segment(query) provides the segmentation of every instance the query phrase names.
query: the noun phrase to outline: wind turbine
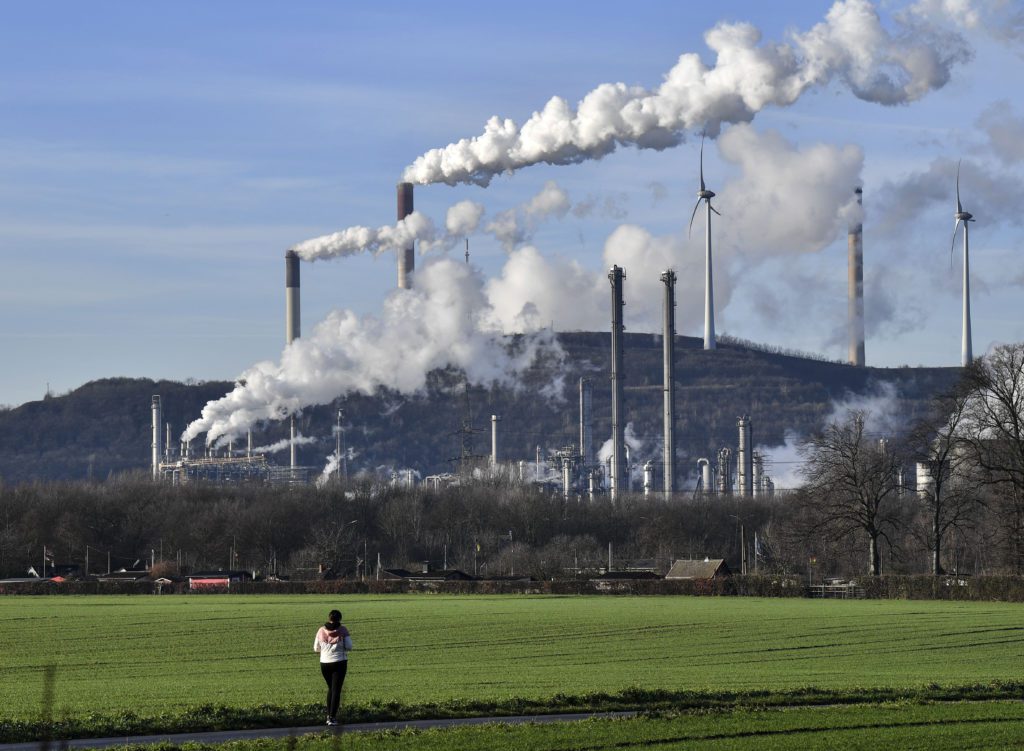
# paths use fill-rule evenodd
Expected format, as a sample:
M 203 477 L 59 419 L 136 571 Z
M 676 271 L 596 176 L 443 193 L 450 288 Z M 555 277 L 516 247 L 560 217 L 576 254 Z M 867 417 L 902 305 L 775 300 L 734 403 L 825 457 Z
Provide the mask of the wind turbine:
M 704 350 L 712 350 L 716 349 L 715 338 L 712 258 L 711 223 L 711 211 L 721 216 L 717 210 L 713 208 L 710 201 L 716 194 L 706 188 L 703 175 L 703 151 L 704 139 L 702 135 L 700 155 L 700 189 L 697 195 L 698 199 L 691 216 L 688 235 L 692 233 L 692 225 L 701 201 L 705 201 L 707 217 L 706 228 L 706 258 Z
M 969 222 L 975 221 L 973 215 L 963 209 L 960 199 L 959 184 L 960 162 L 958 162 L 956 181 L 956 208 L 954 230 L 951 245 L 951 266 L 957 231 L 962 222 L 964 230 L 963 263 L 963 280 L 962 284 L 963 294 L 962 325 L 962 365 L 966 367 L 973 360 L 972 349 L 970 307 L 969 260 Z

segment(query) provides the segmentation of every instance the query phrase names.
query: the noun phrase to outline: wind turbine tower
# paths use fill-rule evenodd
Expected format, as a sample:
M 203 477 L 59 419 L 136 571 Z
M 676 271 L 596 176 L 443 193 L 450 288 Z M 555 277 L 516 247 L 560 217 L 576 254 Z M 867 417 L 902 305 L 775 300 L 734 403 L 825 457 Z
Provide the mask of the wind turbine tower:
M 702 201 L 706 202 L 706 246 L 705 305 L 704 350 L 716 350 L 715 338 L 712 251 L 711 226 L 711 213 L 722 215 L 711 204 L 711 200 L 716 194 L 706 188 L 703 175 L 703 137 L 702 139 L 700 157 L 700 189 L 698 193 L 698 200 L 692 213 L 689 228 L 690 233 L 692 233 L 692 225 L 696 214 Z
M 973 215 L 963 209 L 960 199 L 959 188 L 959 181 L 960 165 L 958 161 L 956 184 L 956 199 L 957 203 L 953 236 L 951 247 L 951 265 L 953 250 L 955 246 L 956 234 L 962 222 L 964 230 L 963 259 L 963 280 L 962 285 L 963 297 L 962 320 L 962 364 L 965 368 L 973 360 L 971 330 L 970 304 L 969 255 L 969 222 L 975 221 Z

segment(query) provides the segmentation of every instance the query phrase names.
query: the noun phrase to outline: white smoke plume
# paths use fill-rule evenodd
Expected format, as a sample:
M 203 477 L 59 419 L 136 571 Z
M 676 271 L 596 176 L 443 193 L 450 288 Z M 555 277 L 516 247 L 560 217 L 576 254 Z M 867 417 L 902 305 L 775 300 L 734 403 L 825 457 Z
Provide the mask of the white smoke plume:
M 331 478 L 337 474 L 340 463 L 341 455 L 336 451 L 330 454 L 327 458 L 327 463 L 315 483 L 318 488 L 324 487 Z
M 292 247 L 302 260 L 308 261 L 347 256 L 365 252 L 378 253 L 389 250 L 398 250 L 409 246 L 415 241 L 432 242 L 437 232 L 433 222 L 423 214 L 415 211 L 394 225 L 385 226 L 375 229 L 362 226 L 349 227 L 341 231 L 300 242 Z
M 760 30 L 748 23 L 721 23 L 705 33 L 705 42 L 715 55 L 715 64 L 708 68 L 696 53 L 684 53 L 655 90 L 618 83 L 603 83 L 583 97 L 574 110 L 563 98 L 555 96 L 520 126 L 511 119 L 492 116 L 481 135 L 426 152 L 405 169 L 403 180 L 415 183 L 474 183 L 486 186 L 494 176 L 540 163 L 561 165 L 602 158 L 621 145 L 660 149 L 678 144 L 686 130 L 701 129 L 716 137 L 723 124 L 749 122 L 766 106 L 789 106 L 809 90 L 840 80 L 859 99 L 889 105 L 908 103 L 948 83 L 954 65 L 969 58 L 961 38 L 953 32 L 941 33 L 913 14 L 892 20 L 898 32 L 890 33 L 869 0 L 838 0 L 823 20 L 805 33 L 794 32 L 787 43 L 762 43 Z
M 1009 164 L 1024 162 L 1024 116 L 1018 116 L 1009 102 L 1003 100 L 992 104 L 979 116 L 977 124 L 987 135 L 991 151 L 1003 162 Z
M 360 318 L 350 311 L 334 311 L 309 334 L 288 345 L 279 362 L 260 362 L 243 373 L 232 392 L 205 405 L 200 418 L 189 425 L 184 434 L 187 440 L 206 432 L 208 441 L 225 440 L 241 435 L 255 423 L 283 418 L 307 406 L 327 403 L 352 391 L 371 395 L 383 386 L 408 395 L 424 388 L 429 371 L 449 366 L 462 369 L 472 384 L 514 384 L 519 374 L 532 364 L 539 353 L 560 358 L 562 353 L 552 334 L 544 331 L 523 340 L 514 351 L 508 351 L 491 323 L 494 317 L 483 291 L 483 279 L 468 265 L 444 258 L 428 261 L 418 273 L 416 289 L 395 291 L 386 299 L 381 315 Z
M 355 226 L 298 243 L 291 248 L 305 261 L 344 257 L 367 252 L 377 254 L 387 251 L 397 251 L 419 242 L 421 252 L 450 249 L 461 239 L 478 232 L 486 210 L 482 204 L 467 199 L 450 206 L 446 213 L 444 231 L 439 231 L 431 219 L 417 211 L 392 225 L 375 228 Z M 553 181 L 548 180 L 538 193 L 519 206 L 498 213 L 483 231 L 492 235 L 508 250 L 526 241 L 541 223 L 551 218 L 562 219 L 574 208 L 567 193 Z
M 274 443 L 253 448 L 254 453 L 270 454 L 279 452 L 289 448 L 292 443 L 291 438 L 285 438 Z M 319 442 L 316 437 L 307 437 L 297 433 L 294 443 L 298 446 Z
M 456 236 L 468 236 L 476 231 L 485 212 L 484 205 L 468 200 L 464 200 L 455 204 L 448 209 L 446 216 L 446 230 L 449 235 Z
M 799 148 L 772 131 L 761 135 L 750 125 L 737 125 L 726 131 L 718 142 L 723 157 L 739 166 L 740 176 L 721 187 L 715 205 L 724 215 L 714 218 L 715 288 L 717 312 L 726 309 L 741 273 L 750 272 L 754 263 L 789 255 L 816 253 L 847 233 L 848 224 L 861 216 L 852 189 L 859 184 L 863 157 L 858 148 L 817 144 Z M 606 325 L 610 294 L 605 272 L 588 269 L 573 261 L 546 257 L 529 245 L 513 250 L 500 274 L 487 283 L 487 294 L 502 330 L 523 331 L 554 323 L 558 329 L 592 330 Z M 626 224 L 618 226 L 606 240 L 603 252 L 603 266 L 619 265 L 626 270 L 627 327 L 660 327 L 663 286 L 659 279 L 660 271 L 673 267 L 677 273 L 677 320 L 680 331 L 697 331 L 703 320 L 703 217 L 696 218 L 692 239 L 686 233 L 688 206 L 679 212 L 680 234 L 655 236 L 642 227 Z
M 567 193 L 552 180 L 548 180 L 536 195 L 518 207 L 500 212 L 486 227 L 486 231 L 494 236 L 509 253 L 517 246 L 528 240 L 541 222 L 553 217 L 559 219 L 564 218 L 572 208 L 572 204 Z
M 983 32 L 998 41 L 1016 49 L 1019 54 L 1024 55 L 1024 8 L 1018 0 L 917 0 L 904 15 L 904 21 L 913 21 L 914 17 L 930 24 L 946 25 L 952 28 Z

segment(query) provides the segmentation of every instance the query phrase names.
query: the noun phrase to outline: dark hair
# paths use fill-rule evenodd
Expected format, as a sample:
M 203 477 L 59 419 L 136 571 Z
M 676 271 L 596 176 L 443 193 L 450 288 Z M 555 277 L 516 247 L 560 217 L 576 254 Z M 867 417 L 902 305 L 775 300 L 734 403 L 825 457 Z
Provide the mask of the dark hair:
M 341 623 L 342 616 L 341 612 L 337 610 L 331 610 L 328 615 L 328 623 L 337 624 Z

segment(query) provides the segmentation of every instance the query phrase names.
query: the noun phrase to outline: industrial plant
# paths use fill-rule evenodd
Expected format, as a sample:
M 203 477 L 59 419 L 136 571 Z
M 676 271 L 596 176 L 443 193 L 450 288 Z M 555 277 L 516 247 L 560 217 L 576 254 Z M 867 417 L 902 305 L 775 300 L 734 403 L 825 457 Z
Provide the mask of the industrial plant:
M 473 454 L 471 420 L 463 421 L 461 452 L 452 471 L 424 476 L 416 469 L 389 469 L 391 483 L 409 486 L 419 482 L 436 489 L 465 482 L 494 481 L 539 485 L 552 492 L 580 499 L 606 494 L 613 502 L 630 493 L 661 494 L 668 499 L 678 492 L 712 495 L 769 496 L 775 492 L 770 455 L 755 449 L 753 421 L 748 413 L 736 417 L 736 442 L 695 460 L 680 455 L 677 446 L 677 386 L 675 270 L 669 268 L 659 272 L 664 291 L 662 307 L 662 432 L 658 449 L 660 460 L 632 455 L 625 431 L 630 423 L 624 396 L 629 361 L 624 346 L 625 269 L 613 264 L 607 275 L 610 286 L 610 403 L 594 404 L 594 376 L 581 376 L 578 381 L 578 440 L 546 450 L 537 444 L 535 456 L 504 456 L 499 453 L 500 415 L 491 414 L 491 448 L 489 456 Z M 170 423 L 163 422 L 160 395 L 152 396 L 152 479 L 176 484 L 194 482 L 300 484 L 348 477 L 348 453 L 343 451 L 341 411 L 335 431 L 338 446 L 326 468 L 298 464 L 296 414 L 288 416 L 288 463 L 278 465 L 264 452 L 254 451 L 251 428 L 244 448 L 236 448 L 233 441 L 194 450 L 189 441 L 172 442 Z M 859 213 L 848 232 L 848 365 L 865 369 L 863 224 Z M 716 194 L 707 188 L 704 177 L 702 141 L 699 169 L 699 190 L 689 225 L 690 232 L 702 202 L 705 206 L 705 293 L 703 349 L 716 351 L 711 216 L 719 213 L 710 202 Z M 292 248 L 285 253 L 285 343 L 290 346 L 301 336 L 300 255 Z M 956 225 L 964 224 L 964 364 L 971 360 L 967 223 L 974 220 L 960 204 L 958 175 Z M 397 250 L 397 287 L 408 291 L 415 283 L 415 245 L 411 242 Z M 408 181 L 397 184 L 397 218 L 400 222 L 414 213 L 414 185 Z M 595 438 L 595 413 L 605 409 L 610 420 L 610 439 L 600 453 Z M 862 205 L 862 188 L 853 189 L 858 207 Z M 659 273 L 646 269 L 631 269 L 632 275 Z

